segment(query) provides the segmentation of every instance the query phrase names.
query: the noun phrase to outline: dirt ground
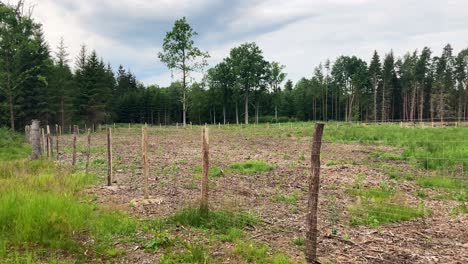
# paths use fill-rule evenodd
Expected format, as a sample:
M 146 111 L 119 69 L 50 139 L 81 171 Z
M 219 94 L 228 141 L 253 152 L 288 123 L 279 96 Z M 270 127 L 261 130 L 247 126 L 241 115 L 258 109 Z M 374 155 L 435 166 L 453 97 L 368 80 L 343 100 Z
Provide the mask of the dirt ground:
M 322 152 L 321 182 L 319 205 L 319 243 L 318 254 L 322 263 L 468 263 L 468 220 L 466 216 L 450 214 L 451 210 L 458 205 L 455 201 L 416 197 L 415 192 L 419 188 L 414 182 L 389 179 L 382 170 L 377 167 L 368 154 L 375 151 L 396 152 L 400 150 L 391 147 L 359 144 L 344 144 L 324 142 Z M 209 200 L 211 208 L 225 208 L 253 212 L 261 219 L 262 223 L 246 230 L 250 238 L 257 242 L 267 243 L 273 250 L 282 250 L 298 262 L 304 261 L 303 246 L 297 246 L 292 242 L 295 238 L 304 237 L 311 140 L 309 136 L 297 136 L 272 129 L 268 133 L 248 130 L 211 127 L 210 132 L 210 164 L 225 170 L 225 175 L 210 181 Z M 150 195 L 154 200 L 150 204 L 139 203 L 143 195 L 143 177 L 141 171 L 141 133 L 139 129 L 129 129 L 121 128 L 114 131 L 113 144 L 114 166 L 114 187 L 98 186 L 87 191 L 96 196 L 97 202 L 108 207 L 124 210 L 138 218 L 164 218 L 196 202 L 200 194 L 199 181 L 194 168 L 201 164 L 201 128 L 150 128 L 149 142 L 150 180 Z M 398 190 L 406 204 L 417 205 L 423 201 L 432 213 L 422 219 L 383 225 L 376 228 L 367 226 L 353 226 L 349 224 L 350 215 L 347 209 L 357 200 L 345 191 L 355 180 L 358 174 L 365 174 L 364 187 L 378 186 L 383 181 Z M 97 166 L 105 159 L 105 133 L 92 134 L 91 170 L 100 176 L 104 185 L 106 174 L 105 163 Z M 247 160 L 262 160 L 275 167 L 274 170 L 253 174 L 242 174 L 228 169 L 230 164 Z M 142 247 L 124 248 L 127 252 L 122 258 L 122 262 L 141 263 L 157 263 L 158 253 L 147 253 Z M 68 163 L 71 158 L 71 136 L 61 136 L 61 162 Z M 209 250 L 216 256 L 225 256 L 225 263 L 232 263 L 229 258 L 232 245 L 227 242 Z M 288 195 L 298 192 L 299 200 L 295 203 L 286 203 L 272 199 L 279 194 Z M 81 134 L 78 140 L 79 150 L 84 150 L 85 137 Z M 189 231 L 182 229 L 176 235 L 190 239 Z M 81 167 L 85 154 L 79 151 L 78 158 Z M 330 161 L 346 161 L 345 164 L 327 165 Z M 398 166 L 408 166 L 394 162 Z

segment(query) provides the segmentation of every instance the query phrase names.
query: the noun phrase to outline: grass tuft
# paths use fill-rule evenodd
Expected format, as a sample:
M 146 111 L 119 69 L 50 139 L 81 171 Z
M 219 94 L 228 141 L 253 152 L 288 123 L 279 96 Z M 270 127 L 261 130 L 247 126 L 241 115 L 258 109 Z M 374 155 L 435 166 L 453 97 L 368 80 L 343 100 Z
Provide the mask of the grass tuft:
M 360 225 L 379 226 L 384 224 L 410 220 L 420 218 L 428 214 L 430 212 L 422 205 L 415 207 L 397 204 L 387 203 L 382 202 L 378 203 L 363 202 L 348 208 L 352 216 L 350 224 L 355 226 Z
M 231 164 L 230 167 L 231 169 L 239 171 L 243 173 L 253 173 L 269 171 L 273 170 L 274 168 L 266 163 L 267 162 L 256 160 L 248 160 L 250 161 L 235 163 Z
M 249 213 L 241 212 L 235 212 L 227 210 L 213 211 L 209 211 L 207 215 L 203 213 L 197 208 L 186 208 L 167 219 L 167 223 L 177 224 L 185 226 L 191 226 L 197 228 L 214 230 L 221 233 L 225 234 L 232 228 L 236 228 L 241 229 L 248 225 L 253 225 L 259 222 L 256 216 Z

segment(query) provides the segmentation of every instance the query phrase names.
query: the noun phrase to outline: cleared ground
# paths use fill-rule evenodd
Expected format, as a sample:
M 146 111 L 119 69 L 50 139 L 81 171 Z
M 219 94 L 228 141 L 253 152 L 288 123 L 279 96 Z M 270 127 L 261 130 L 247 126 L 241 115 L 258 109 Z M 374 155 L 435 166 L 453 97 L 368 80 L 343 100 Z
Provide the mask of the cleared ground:
M 321 184 L 319 210 L 319 255 L 323 263 L 464 263 L 468 262 L 468 222 L 466 216 L 466 176 L 461 162 L 461 172 L 456 174 L 457 168 L 449 170 L 453 185 L 440 188 L 425 184 L 423 180 L 429 177 L 447 176 L 418 167 L 417 161 L 402 157 L 403 149 L 382 144 L 354 143 L 340 143 L 326 134 L 322 151 Z M 188 245 L 202 245 L 206 258 L 215 263 L 231 263 L 260 262 L 266 259 L 255 255 L 284 254 L 284 261 L 279 257 L 275 259 L 276 263 L 303 262 L 305 222 L 311 139 L 314 127 L 310 124 L 293 125 L 288 124 L 246 128 L 210 126 L 210 164 L 215 168 L 210 179 L 210 206 L 214 211 L 227 209 L 236 212 L 248 212 L 256 216 L 257 222 L 240 227 L 242 234 L 229 239 L 221 238 L 226 232 L 188 226 L 178 223 L 161 227 L 155 233 L 166 232 L 171 245 L 149 247 L 147 242 L 155 239 L 151 232 L 139 232 L 134 241 L 116 246 L 126 253 L 119 256 L 117 261 L 148 263 L 156 261 L 170 252 L 190 252 Z M 85 191 L 94 196 L 97 202 L 107 207 L 123 210 L 139 219 L 167 219 L 186 208 L 195 206 L 200 194 L 201 134 L 200 127 L 182 129 L 174 127 L 167 128 L 149 127 L 150 200 L 143 200 L 143 177 L 141 173 L 141 129 L 118 128 L 114 130 L 113 142 L 114 164 L 114 187 L 102 187 L 106 173 L 105 132 L 92 134 L 91 171 L 102 177 L 101 185 Z M 71 136 L 61 137 L 61 164 L 69 163 L 71 158 Z M 234 163 L 254 161 L 254 167 L 267 165 L 266 170 L 249 173 L 235 168 Z M 79 136 L 78 168 L 84 167 L 85 136 Z M 346 133 L 331 125 L 324 133 Z

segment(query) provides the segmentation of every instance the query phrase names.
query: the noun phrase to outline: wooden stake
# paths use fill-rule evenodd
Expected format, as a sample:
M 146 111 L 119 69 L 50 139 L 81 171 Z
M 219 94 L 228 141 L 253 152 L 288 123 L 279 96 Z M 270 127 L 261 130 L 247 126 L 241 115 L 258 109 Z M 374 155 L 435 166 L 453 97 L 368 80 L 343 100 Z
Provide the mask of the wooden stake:
M 52 140 L 50 130 L 50 126 L 48 125 L 46 126 L 47 132 L 47 156 L 50 160 L 52 157 Z
M 58 129 L 56 135 L 56 157 L 58 161 L 59 159 L 59 135 L 61 135 L 61 133 L 60 126 L 58 125 L 56 125 L 57 129 Z
M 144 198 L 148 200 L 149 194 L 148 196 L 149 184 L 149 174 L 148 153 L 148 140 L 147 127 L 143 127 L 142 130 L 142 161 L 143 165 L 144 185 Z
M 202 130 L 202 170 L 201 193 L 201 198 L 200 209 L 201 213 L 206 214 L 208 213 L 208 186 L 209 164 L 209 147 L 208 128 L 205 124 L 205 126 Z
M 91 140 L 91 129 L 88 129 L 87 132 L 87 152 L 85 169 L 85 173 L 88 174 L 89 165 L 90 157 Z
M 46 152 L 46 144 L 45 135 L 44 128 L 41 128 L 42 142 L 42 154 L 45 154 Z
M 107 164 L 108 168 L 107 173 L 107 186 L 111 186 L 112 184 L 112 178 L 113 174 L 112 167 L 112 153 L 111 128 L 107 128 Z
M 320 178 L 320 154 L 322 141 L 322 137 L 324 126 L 325 125 L 317 122 L 313 139 L 311 157 L 311 175 L 309 179 L 309 188 L 308 207 L 308 211 L 306 219 L 306 224 L 308 228 L 306 232 L 305 251 L 306 259 L 308 264 L 314 263 L 318 263 L 317 258 L 317 239 L 318 235 L 317 224 L 317 213 L 318 201 Z
M 36 120 L 32 120 L 32 123 L 30 127 L 30 137 L 32 146 L 32 150 L 31 159 L 36 160 L 34 159 L 39 159 L 41 155 L 41 142 L 40 144 L 41 138 L 39 126 L 40 126 L 40 121 Z
M 73 137 L 72 154 L 72 165 L 73 167 L 76 163 L 76 151 L 77 135 L 77 130 L 76 126 L 74 126 Z

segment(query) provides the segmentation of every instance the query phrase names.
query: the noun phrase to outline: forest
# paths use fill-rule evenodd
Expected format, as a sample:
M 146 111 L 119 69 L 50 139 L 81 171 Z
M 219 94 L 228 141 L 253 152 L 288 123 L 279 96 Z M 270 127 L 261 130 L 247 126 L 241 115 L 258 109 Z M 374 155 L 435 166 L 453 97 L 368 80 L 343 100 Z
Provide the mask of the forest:
M 164 63 L 172 70 L 182 73 L 182 78 L 165 87 L 155 84 L 145 85 L 130 71 L 120 64 L 116 69 L 84 44 L 73 65 L 64 40 L 57 44 L 56 52 L 52 51 L 50 43 L 45 39 L 42 27 L 22 5 L 13 6 L 0 3 L 0 125 L 17 129 L 29 123 L 31 119 L 39 119 L 45 124 L 60 124 L 63 128 L 71 124 L 134 123 L 169 124 L 191 122 L 195 124 L 212 123 L 245 123 L 303 121 L 311 120 L 362 121 L 392 121 L 463 120 L 467 119 L 468 52 L 466 48 L 456 54 L 449 43 L 440 51 L 433 51 L 426 47 L 402 54 L 394 54 L 391 50 L 384 54 L 373 53 L 370 62 L 356 56 L 342 55 L 332 61 L 328 60 L 315 67 L 311 64 L 311 74 L 302 78 L 295 83 L 287 78 L 287 66 L 264 57 L 262 50 L 256 43 L 245 43 L 233 48 L 222 61 L 209 69 L 206 60 L 210 55 L 195 47 L 192 38 L 197 35 L 185 18 L 178 19 L 164 41 L 164 54 L 155 54 L 155 63 Z M 179 32 L 185 39 L 186 61 L 193 64 L 178 65 L 184 60 L 174 57 L 172 42 Z M 204 76 L 201 80 L 193 81 L 189 74 L 196 71 L 202 72 Z

